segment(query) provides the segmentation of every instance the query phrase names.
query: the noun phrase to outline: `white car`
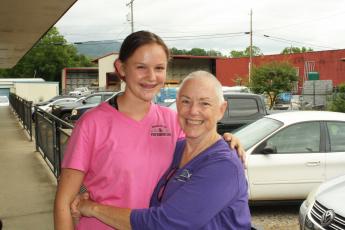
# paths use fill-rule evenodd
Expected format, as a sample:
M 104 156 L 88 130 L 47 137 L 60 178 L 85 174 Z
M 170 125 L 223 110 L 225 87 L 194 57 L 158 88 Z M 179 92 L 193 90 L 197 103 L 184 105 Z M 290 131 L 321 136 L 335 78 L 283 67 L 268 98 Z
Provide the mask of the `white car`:
M 300 208 L 299 218 L 300 226 L 300 230 L 312 230 L 317 229 L 324 230 L 328 229 L 345 230 L 345 175 L 330 180 L 323 183 L 309 194 L 307 198 L 302 204 Z
M 78 87 L 80 88 L 75 88 L 73 91 L 69 92 L 69 95 L 72 96 L 86 96 L 91 94 L 92 92 L 86 87 Z
M 297 112 L 286 112 L 269 115 L 256 121 L 233 133 L 242 141 L 247 153 L 247 176 L 249 188 L 249 196 L 251 201 L 294 200 L 300 200 L 305 199 L 310 191 L 324 181 L 328 179 L 345 173 L 345 113 L 317 111 L 301 111 Z
M 0 106 L 9 106 L 9 100 L 7 96 L 0 96 Z
M 62 98 L 58 98 L 54 100 L 50 100 L 46 102 L 44 102 L 37 104 L 37 107 L 47 112 L 51 112 L 53 104 L 54 106 L 68 103 L 77 101 L 80 98 L 74 97 L 64 97 Z

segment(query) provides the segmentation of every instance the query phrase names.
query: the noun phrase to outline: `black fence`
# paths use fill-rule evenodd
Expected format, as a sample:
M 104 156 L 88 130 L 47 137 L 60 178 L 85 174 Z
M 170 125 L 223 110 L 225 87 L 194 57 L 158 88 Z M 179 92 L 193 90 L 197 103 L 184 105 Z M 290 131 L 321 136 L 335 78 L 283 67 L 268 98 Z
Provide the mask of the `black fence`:
M 32 101 L 28 101 L 12 93 L 10 93 L 9 97 L 9 101 L 11 106 L 22 124 L 25 130 L 27 130 L 28 133 L 30 137 L 30 141 L 32 141 L 32 118 L 31 120 L 32 114 Z
M 35 121 L 35 137 L 36 151 L 40 152 L 43 158 L 57 179 L 59 177 L 61 170 L 61 163 L 63 158 L 63 154 L 68 140 L 71 134 L 74 125 L 68 123 L 49 113 L 43 110 L 36 106 L 33 107 L 31 101 L 27 101 L 24 99 L 12 93 L 9 96 L 10 104 L 25 129 L 26 129 L 30 136 L 30 140 L 32 140 L 33 131 L 32 129 L 33 125 L 33 121 Z
M 45 111 L 35 106 L 34 118 L 35 122 L 35 130 L 36 150 L 41 153 L 44 159 L 57 179 L 59 177 L 61 170 L 61 163 L 63 158 L 63 154 L 68 140 L 71 134 L 73 127 L 74 126 Z

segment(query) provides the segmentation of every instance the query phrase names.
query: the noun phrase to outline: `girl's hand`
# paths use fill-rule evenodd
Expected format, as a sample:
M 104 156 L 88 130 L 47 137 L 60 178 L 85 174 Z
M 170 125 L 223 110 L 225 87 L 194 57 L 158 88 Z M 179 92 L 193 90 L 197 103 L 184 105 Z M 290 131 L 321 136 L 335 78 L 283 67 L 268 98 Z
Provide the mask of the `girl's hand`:
M 239 157 L 246 168 L 246 153 L 239 139 L 234 135 L 230 133 L 224 133 L 223 136 L 224 140 L 228 142 L 229 146 L 233 149 L 236 149 Z

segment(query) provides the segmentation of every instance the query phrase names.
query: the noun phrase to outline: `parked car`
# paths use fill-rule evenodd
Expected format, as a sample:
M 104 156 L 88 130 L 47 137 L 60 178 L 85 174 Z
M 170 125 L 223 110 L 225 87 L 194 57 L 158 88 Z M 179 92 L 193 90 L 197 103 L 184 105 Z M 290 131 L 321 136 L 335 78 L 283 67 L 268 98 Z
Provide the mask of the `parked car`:
M 251 93 L 249 88 L 245 86 L 223 86 L 222 88 L 223 92 L 232 92 L 236 93 L 234 92 L 241 93 Z
M 300 111 L 298 112 L 286 112 L 269 115 L 254 122 L 234 132 L 234 133 L 241 141 L 247 153 L 247 167 L 246 171 L 248 180 L 250 200 L 255 201 L 290 200 L 300 200 L 305 199 L 310 191 L 324 181 L 331 178 L 345 173 L 345 113 L 318 111 Z
M 93 92 L 91 91 L 86 87 L 78 87 L 80 88 L 75 88 L 73 91 L 69 92 L 69 95 L 74 96 L 86 96 L 91 94 Z
M 75 123 L 85 112 L 92 108 L 96 107 L 99 103 L 96 103 L 92 104 L 84 104 L 76 107 L 72 109 L 71 114 L 69 119 L 71 123 Z M 108 97 L 107 95 L 104 101 L 107 101 L 117 94 L 118 93 L 114 93 Z
M 53 102 L 59 99 L 66 98 L 74 98 L 78 99 L 79 98 L 75 96 L 65 95 L 57 95 L 46 101 L 36 103 L 35 105 L 40 106 L 45 105 L 49 103 Z
M 74 108 L 83 105 L 96 105 L 109 98 L 115 93 L 113 92 L 99 92 L 90 95 L 84 98 L 82 98 L 72 103 L 68 103 L 63 105 L 57 106 L 53 106 L 52 109 L 52 114 L 56 116 L 65 121 L 69 122 L 70 120 L 71 113 Z
M 306 200 L 302 204 L 300 208 L 299 216 L 300 228 L 302 230 L 312 230 L 316 229 L 325 230 L 331 229 L 340 230 L 345 230 L 345 175 L 340 176 L 325 182 L 311 192 L 309 194 Z
M 37 103 L 36 106 L 41 109 L 48 112 L 51 112 L 52 108 L 52 106 L 60 105 L 65 103 L 74 102 L 78 100 L 78 98 L 77 97 L 67 96 L 68 97 L 65 96 L 61 97 L 53 97 L 56 99 L 50 99 L 50 100 L 45 102 Z M 34 111 L 34 108 L 33 109 Z
M 0 96 L 0 106 L 9 106 L 9 100 L 7 96 Z
M 229 87 L 223 87 L 224 98 L 228 103 L 225 114 L 222 119 L 218 122 L 217 129 L 218 133 L 222 134 L 226 132 L 232 132 L 237 129 L 245 125 L 253 122 L 267 115 L 266 107 L 263 99 L 261 95 L 249 93 L 245 93 L 235 92 L 230 91 Z M 167 106 L 176 111 L 176 101 Z
M 177 90 L 178 92 L 178 87 L 163 87 L 165 88 L 161 88 L 158 94 L 153 98 L 154 103 L 161 105 L 166 106 L 172 102 L 174 102 L 176 98 Z

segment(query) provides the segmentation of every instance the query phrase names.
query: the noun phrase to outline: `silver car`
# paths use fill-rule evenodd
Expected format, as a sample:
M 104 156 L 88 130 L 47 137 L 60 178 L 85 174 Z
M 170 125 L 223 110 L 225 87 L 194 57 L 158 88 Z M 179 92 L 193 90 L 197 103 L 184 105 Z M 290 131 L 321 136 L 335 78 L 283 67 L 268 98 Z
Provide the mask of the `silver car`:
M 345 230 L 345 175 L 330 180 L 323 183 L 309 194 L 306 200 L 302 204 L 300 208 L 299 218 L 300 226 L 300 230 L 329 230 L 327 229 L 336 230 Z

